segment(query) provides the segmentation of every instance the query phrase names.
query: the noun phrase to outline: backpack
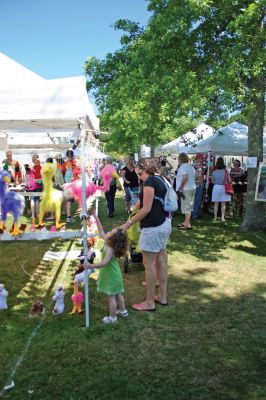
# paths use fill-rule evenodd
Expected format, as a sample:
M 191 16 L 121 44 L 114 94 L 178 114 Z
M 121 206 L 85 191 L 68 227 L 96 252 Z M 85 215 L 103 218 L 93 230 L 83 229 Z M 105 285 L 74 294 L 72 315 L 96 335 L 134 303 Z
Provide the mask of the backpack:
M 156 196 L 154 198 L 160 201 L 162 205 L 165 212 L 172 212 L 177 211 L 178 207 L 178 202 L 176 193 L 172 186 L 165 179 L 158 176 L 155 177 L 158 177 L 164 184 L 166 189 L 166 193 L 164 199 L 161 198 Z

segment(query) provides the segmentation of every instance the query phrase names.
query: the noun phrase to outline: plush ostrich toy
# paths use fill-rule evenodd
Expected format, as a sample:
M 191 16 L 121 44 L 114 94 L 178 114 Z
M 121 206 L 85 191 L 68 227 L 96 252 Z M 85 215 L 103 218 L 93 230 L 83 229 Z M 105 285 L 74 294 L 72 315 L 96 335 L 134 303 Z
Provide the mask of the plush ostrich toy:
M 6 183 L 10 183 L 10 175 L 8 171 L 2 170 L 0 173 L 0 200 L 1 206 L 0 229 L 0 233 L 4 233 L 5 229 L 5 225 L 7 213 L 12 213 L 14 218 L 14 222 L 13 226 L 10 231 L 10 234 L 13 236 L 21 234 L 25 231 L 17 227 L 19 226 L 17 225 L 19 217 L 22 215 L 24 207 L 24 197 L 14 192 L 10 191 L 6 192 Z
M 70 314 L 71 315 L 75 314 L 77 311 L 79 314 L 83 313 L 82 308 L 81 310 L 81 305 L 83 302 L 83 293 L 78 290 L 78 284 L 76 283 L 74 283 L 74 292 L 72 296 L 71 297 L 72 303 L 73 301 L 74 306 Z
M 41 198 L 39 216 L 39 227 L 44 226 L 43 221 L 44 214 L 46 211 L 55 212 L 56 228 L 59 229 L 66 224 L 60 223 L 61 213 L 61 206 L 63 199 L 63 192 L 53 188 L 53 182 L 52 180 L 55 174 L 57 168 L 55 164 L 47 162 L 44 165 L 42 169 L 42 178 L 44 189 L 43 194 Z
M 58 284 L 57 289 L 52 299 L 56 302 L 54 307 L 53 314 L 56 315 L 62 314 L 64 311 L 65 306 L 64 303 L 64 298 L 65 294 L 63 290 L 62 285 L 59 285 Z
M 0 284 L 0 310 L 5 310 L 9 307 L 7 305 L 7 301 L 8 293 L 3 284 Z
M 100 175 L 101 175 L 103 181 L 103 185 L 101 186 L 96 185 L 92 182 L 87 185 L 86 188 L 86 199 L 92 196 L 96 193 L 97 190 L 105 191 L 109 191 L 110 183 L 112 179 L 112 175 L 115 170 L 111 165 L 106 165 L 102 170 Z M 74 199 L 78 202 L 80 207 L 82 207 L 82 182 L 81 180 L 77 180 L 70 183 L 65 184 L 63 187 L 66 197 L 74 197 Z

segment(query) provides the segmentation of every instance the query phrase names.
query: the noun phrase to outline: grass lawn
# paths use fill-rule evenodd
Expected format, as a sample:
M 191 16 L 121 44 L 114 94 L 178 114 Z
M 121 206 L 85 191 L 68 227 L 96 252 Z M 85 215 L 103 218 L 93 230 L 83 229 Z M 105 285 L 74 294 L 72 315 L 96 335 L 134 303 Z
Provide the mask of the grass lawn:
M 0 313 L 0 390 L 2 398 L 20 400 L 29 399 L 52 400 L 119 399 L 228 400 L 232 399 L 247 400 L 266 399 L 266 236 L 262 234 L 244 234 L 239 232 L 239 221 L 213 222 L 207 217 L 195 221 L 192 231 L 179 231 L 175 226 L 182 220 L 180 215 L 173 219 L 173 230 L 169 245 L 169 307 L 158 307 L 155 313 L 141 313 L 130 311 L 130 316 L 115 326 L 103 326 L 101 320 L 107 313 L 107 299 L 96 291 L 96 272 L 90 279 L 90 327 L 87 331 L 82 328 L 84 316 L 69 316 L 67 312 L 56 318 L 52 314 L 53 303 L 51 297 L 57 284 L 63 280 L 66 296 L 66 311 L 71 309 L 72 277 L 77 261 L 49 262 L 41 261 L 45 250 L 79 249 L 79 241 L 55 242 L 20 242 L 0 243 L 0 282 L 4 282 L 9 293 L 9 310 Z M 129 273 L 124 275 L 126 299 L 129 311 L 132 303 L 143 299 L 145 293 L 141 283 L 144 271 L 136 267 L 131 267 Z M 107 219 L 104 200 L 100 204 L 99 213 L 105 227 L 110 228 L 126 220 L 123 199 L 117 198 L 117 215 L 112 219 Z M 28 313 L 35 299 L 44 299 L 46 310 L 44 318 L 29 318 Z M 13 372 L 15 388 L 5 393 L 1 391 Z

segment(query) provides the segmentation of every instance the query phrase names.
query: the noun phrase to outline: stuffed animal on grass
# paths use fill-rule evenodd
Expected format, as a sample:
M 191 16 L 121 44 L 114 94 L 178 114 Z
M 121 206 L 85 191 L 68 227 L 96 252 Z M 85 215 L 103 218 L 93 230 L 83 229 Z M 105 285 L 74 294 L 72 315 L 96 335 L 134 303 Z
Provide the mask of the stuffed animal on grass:
M 7 305 L 7 301 L 8 293 L 3 284 L 0 284 L 0 310 L 5 310 L 9 307 Z
M 39 223 L 38 227 L 44 227 L 43 219 L 45 212 L 49 211 L 50 212 L 55 212 L 56 229 L 59 229 L 66 224 L 60 223 L 61 213 L 61 206 L 63 199 L 63 192 L 59 190 L 53 188 L 53 178 L 55 174 L 57 168 L 55 164 L 48 162 L 43 165 L 42 171 L 42 179 L 44 190 L 41 198 L 39 216 Z
M 64 303 L 64 298 L 65 294 L 63 290 L 62 285 L 58 285 L 57 288 L 57 289 L 53 297 L 51 298 L 55 301 L 55 305 L 53 310 L 53 314 L 55 315 L 59 315 L 63 313 L 64 311 L 65 306 Z
M 74 292 L 72 296 L 71 295 L 71 299 L 74 305 L 72 311 L 68 314 L 72 315 L 76 313 L 82 314 L 83 312 L 81 306 L 83 302 L 83 293 L 78 290 L 78 284 L 76 283 L 74 283 Z
M 38 301 L 35 302 L 32 307 L 30 311 L 30 317 L 43 315 L 45 311 L 44 305 L 43 302 L 38 300 Z
M 25 202 L 24 197 L 15 192 L 11 191 L 7 191 L 6 184 L 10 182 L 10 175 L 8 171 L 2 170 L 0 173 L 0 200 L 1 206 L 0 229 L 0 233 L 4 233 L 6 228 L 5 224 L 8 212 L 9 213 L 13 214 L 14 219 L 14 223 L 10 231 L 11 236 L 22 234 L 24 231 L 18 227 L 18 218 L 22 215 L 24 208 Z

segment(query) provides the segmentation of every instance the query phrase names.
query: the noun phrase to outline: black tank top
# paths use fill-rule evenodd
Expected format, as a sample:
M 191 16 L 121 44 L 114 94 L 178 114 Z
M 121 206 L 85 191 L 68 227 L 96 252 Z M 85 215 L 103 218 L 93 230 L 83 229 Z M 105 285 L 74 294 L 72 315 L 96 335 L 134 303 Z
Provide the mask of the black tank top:
M 159 226 L 165 222 L 168 213 L 164 211 L 161 201 L 154 198 L 151 210 L 147 216 L 143 218 L 140 222 L 140 227 L 143 228 L 154 227 Z M 151 176 L 144 182 L 143 187 L 147 186 L 154 188 L 154 196 L 164 199 L 167 190 L 163 182 L 161 177 Z M 143 207 L 143 190 L 141 190 L 139 195 L 140 201 L 140 206 Z
M 130 170 L 126 167 L 125 166 L 122 170 L 126 171 L 125 176 L 126 180 L 130 181 L 130 184 L 127 184 L 125 181 L 124 184 L 125 187 L 134 188 L 139 186 L 138 179 L 138 177 L 135 171 L 135 169 L 132 171 Z

